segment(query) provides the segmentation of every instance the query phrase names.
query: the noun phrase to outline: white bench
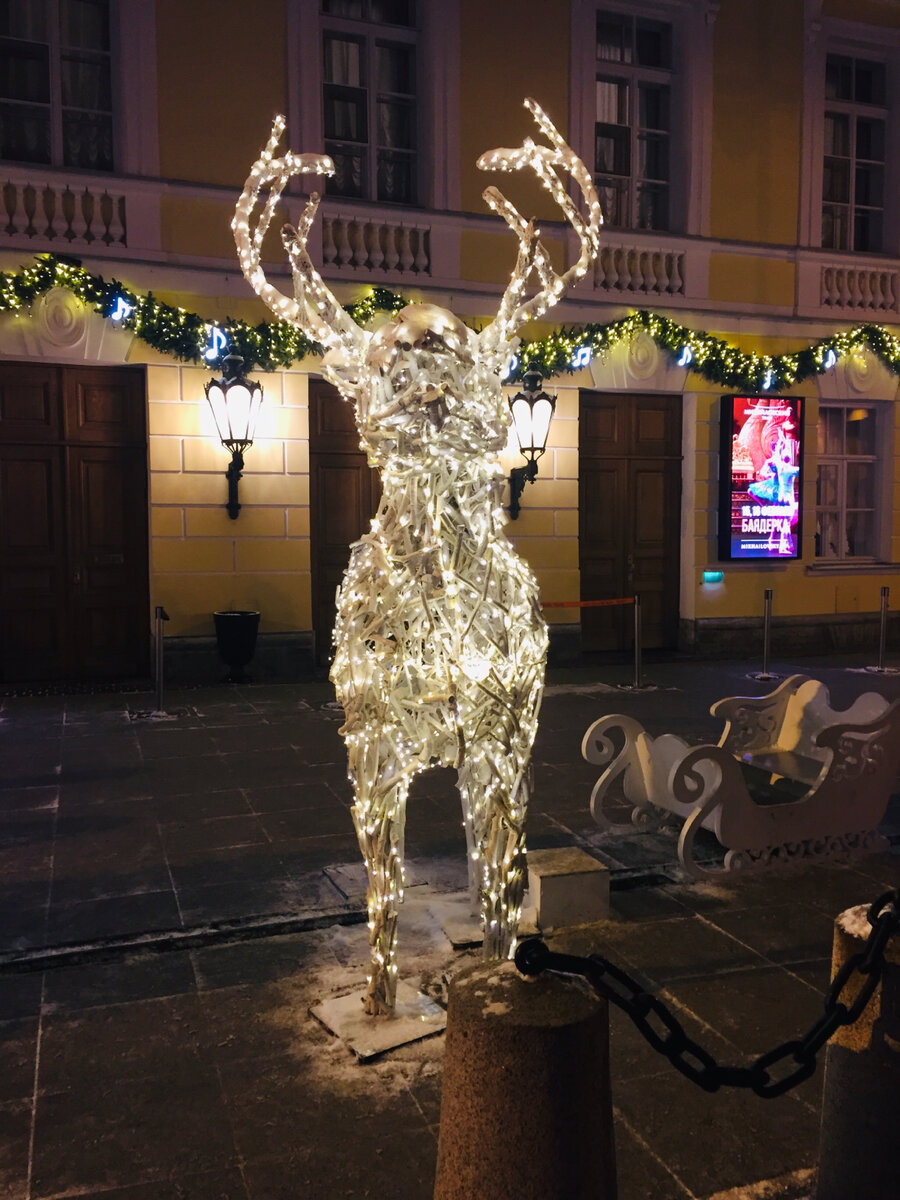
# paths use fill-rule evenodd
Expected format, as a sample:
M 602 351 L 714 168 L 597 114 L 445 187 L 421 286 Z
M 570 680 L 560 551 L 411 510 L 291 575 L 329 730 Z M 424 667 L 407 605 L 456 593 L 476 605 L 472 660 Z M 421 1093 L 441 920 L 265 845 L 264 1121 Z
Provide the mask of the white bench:
M 733 697 L 717 701 L 709 711 L 726 722 L 718 744 L 693 746 L 671 733 L 653 738 L 632 718 L 613 713 L 593 723 L 583 738 L 582 753 L 588 761 L 606 768 L 592 791 L 591 812 L 600 826 L 616 832 L 655 828 L 672 815 L 684 821 L 677 846 L 680 862 L 692 876 L 715 874 L 694 858 L 695 840 L 700 827 L 712 832 L 724 849 L 725 870 L 872 847 L 882 842 L 877 830 L 897 781 L 900 758 L 900 700 L 891 703 L 876 693 L 864 693 L 845 711 L 832 710 L 826 685 L 802 675 L 793 675 L 763 698 Z M 615 817 L 623 803 L 631 809 L 627 823 Z

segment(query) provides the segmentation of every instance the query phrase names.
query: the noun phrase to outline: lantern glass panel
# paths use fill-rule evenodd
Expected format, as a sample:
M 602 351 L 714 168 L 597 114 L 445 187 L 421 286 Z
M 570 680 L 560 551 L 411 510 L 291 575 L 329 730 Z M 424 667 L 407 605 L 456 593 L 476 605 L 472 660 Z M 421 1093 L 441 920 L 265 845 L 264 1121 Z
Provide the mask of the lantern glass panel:
M 251 394 L 249 389 L 244 383 L 232 383 L 228 388 L 226 398 L 231 435 L 231 441 L 248 441 L 248 427 L 250 419 L 251 405 Z
M 511 405 L 512 415 L 519 447 L 522 452 L 532 446 L 532 411 L 531 406 L 523 396 L 517 396 Z
M 545 449 L 554 408 L 552 402 L 545 398 L 539 398 L 534 404 L 532 410 L 532 440 L 531 444 L 534 449 L 541 452 Z
M 219 384 L 213 383 L 207 387 L 207 398 L 211 408 L 220 440 L 224 443 L 230 440 L 231 436 L 228 415 L 228 410 L 223 390 Z

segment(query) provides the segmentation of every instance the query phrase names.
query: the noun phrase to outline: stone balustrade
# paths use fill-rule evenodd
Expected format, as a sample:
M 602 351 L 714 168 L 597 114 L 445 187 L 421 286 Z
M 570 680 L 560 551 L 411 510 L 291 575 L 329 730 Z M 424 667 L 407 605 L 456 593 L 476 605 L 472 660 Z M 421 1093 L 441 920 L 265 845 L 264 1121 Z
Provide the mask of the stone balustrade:
M 685 255 L 683 251 L 655 249 L 624 245 L 602 244 L 594 266 L 594 286 L 596 290 L 614 293 L 647 296 L 668 296 L 683 295 L 685 286 L 684 275 Z
M 879 268 L 826 265 L 821 268 L 820 301 L 823 307 L 869 311 L 873 313 L 897 313 L 900 299 L 900 271 Z
M 36 175 L 33 179 L 17 173 L 0 185 L 0 245 L 4 239 L 34 239 L 37 247 L 61 253 L 70 247 L 127 246 L 126 197 L 117 190 L 109 190 L 100 183 L 87 184 L 73 180 L 50 183 Z
M 360 215 L 344 214 L 322 214 L 322 262 L 325 267 L 338 267 L 360 272 L 388 273 L 404 276 L 427 276 L 431 274 L 430 227 L 424 224 L 410 224 L 397 219 L 369 218 Z

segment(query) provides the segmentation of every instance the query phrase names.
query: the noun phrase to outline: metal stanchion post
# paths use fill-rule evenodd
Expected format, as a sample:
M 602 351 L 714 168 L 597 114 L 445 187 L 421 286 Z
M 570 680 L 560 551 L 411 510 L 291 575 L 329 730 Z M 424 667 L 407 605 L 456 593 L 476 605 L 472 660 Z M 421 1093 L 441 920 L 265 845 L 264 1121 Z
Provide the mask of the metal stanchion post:
M 162 606 L 155 606 L 155 670 L 156 702 L 155 711 L 159 713 L 163 711 L 164 673 L 163 636 L 163 623 L 170 619 Z
M 770 629 L 773 589 L 765 589 L 764 600 L 764 626 L 763 649 L 763 661 L 762 678 L 770 678 L 769 669 Z
M 869 669 L 883 674 L 885 670 L 884 664 L 886 645 L 887 622 L 890 587 L 881 586 L 880 626 L 878 660 L 877 666 Z
M 764 593 L 763 638 L 763 652 L 762 671 L 748 677 L 763 681 L 770 681 L 778 678 L 778 676 L 769 672 L 770 635 L 773 589 L 767 588 Z
M 636 593 L 634 597 L 634 674 L 633 687 L 639 690 L 642 686 L 642 671 L 641 658 L 642 654 L 641 635 L 641 604 L 640 595 Z

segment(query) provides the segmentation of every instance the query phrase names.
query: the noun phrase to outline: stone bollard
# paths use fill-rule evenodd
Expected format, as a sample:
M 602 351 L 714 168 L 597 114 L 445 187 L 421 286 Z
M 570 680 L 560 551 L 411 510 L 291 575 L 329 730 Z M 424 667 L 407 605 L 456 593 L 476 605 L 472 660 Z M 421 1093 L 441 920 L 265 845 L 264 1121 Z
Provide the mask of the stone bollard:
M 434 1200 L 616 1200 L 616 1177 L 609 1067 L 608 1005 L 582 981 L 547 974 L 526 980 L 511 962 L 479 963 L 460 972 L 450 984 L 436 1181 Z
M 900 1193 L 900 1142 L 897 1135 L 897 1114 L 900 1101 L 900 937 L 895 936 L 887 942 L 883 971 L 879 984 L 856 1023 L 838 1028 L 827 1046 L 816 1200 L 896 1200 Z M 871 929 L 866 917 L 868 905 L 861 905 L 842 912 L 835 922 L 832 979 L 851 956 L 861 951 Z M 859 989 L 851 982 L 843 995 L 846 1003 L 851 1004 Z

